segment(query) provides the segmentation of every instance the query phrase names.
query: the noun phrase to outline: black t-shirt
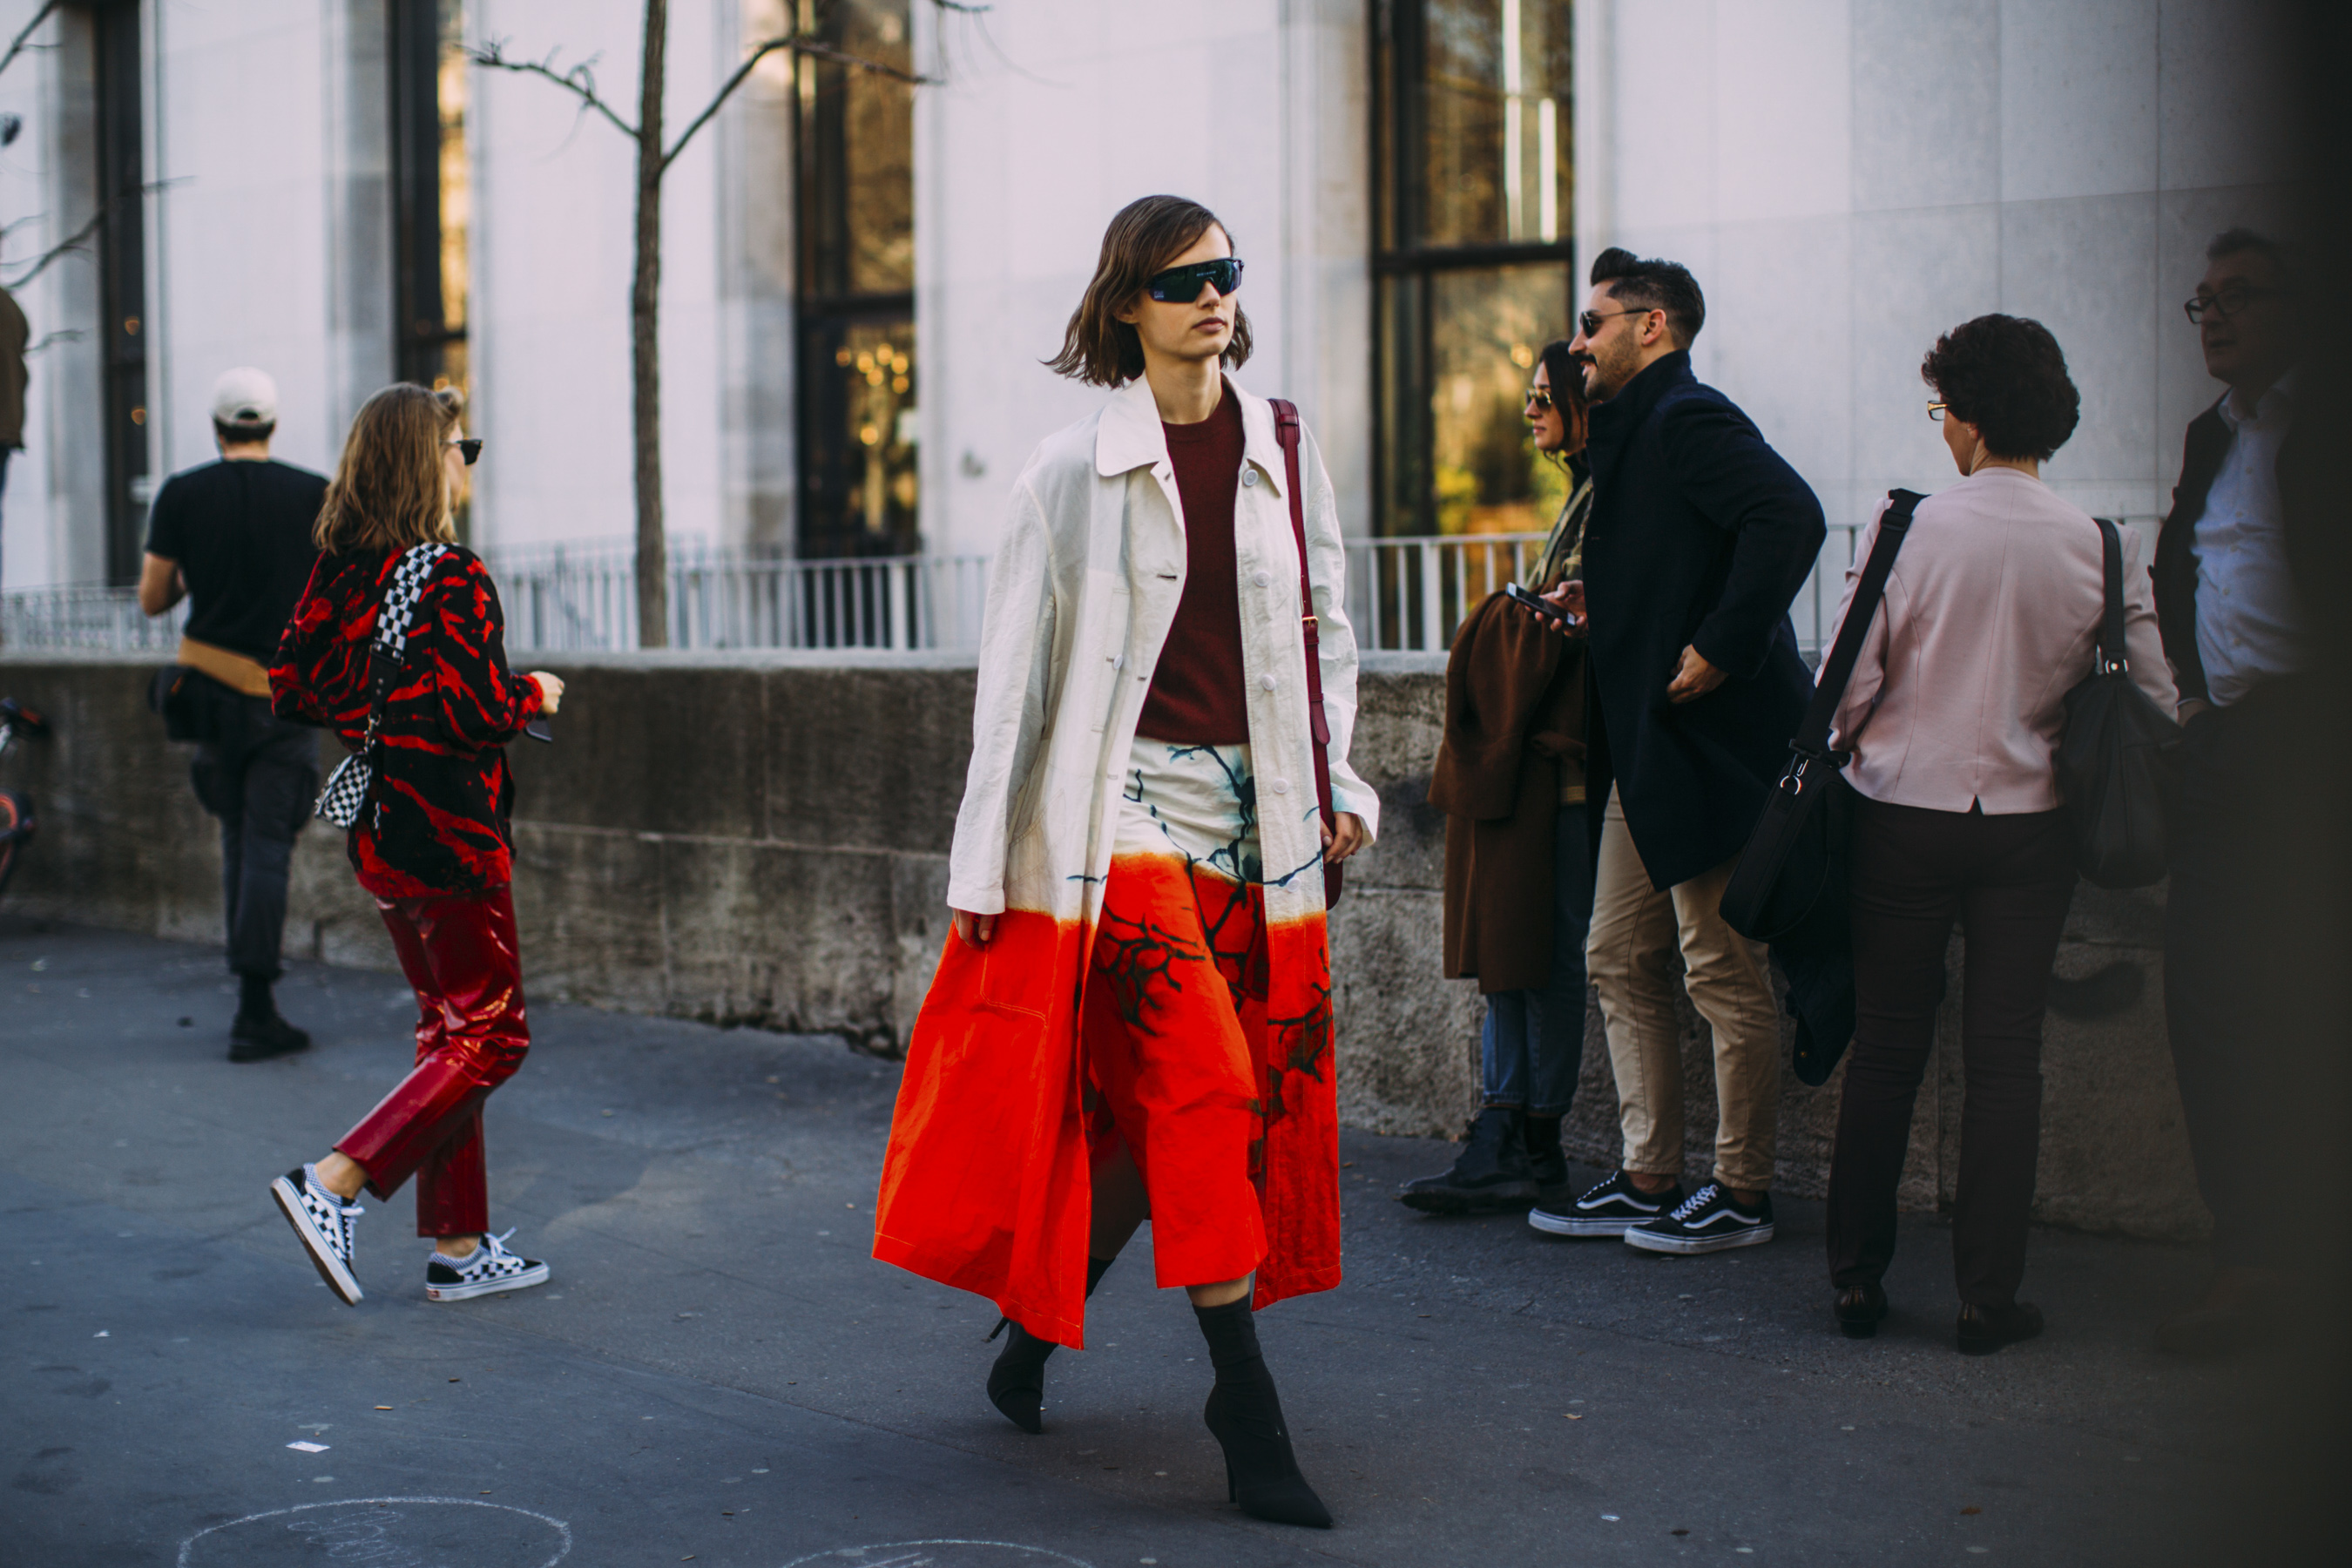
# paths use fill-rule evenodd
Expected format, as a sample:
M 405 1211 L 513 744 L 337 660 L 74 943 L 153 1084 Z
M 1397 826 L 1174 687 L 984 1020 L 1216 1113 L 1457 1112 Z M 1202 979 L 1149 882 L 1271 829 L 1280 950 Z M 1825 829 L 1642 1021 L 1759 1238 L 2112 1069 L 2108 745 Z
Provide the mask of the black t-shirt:
M 270 664 L 318 554 L 311 536 L 329 483 L 323 476 L 275 461 L 223 460 L 173 475 L 152 503 L 147 552 L 179 563 L 192 599 L 186 636 Z

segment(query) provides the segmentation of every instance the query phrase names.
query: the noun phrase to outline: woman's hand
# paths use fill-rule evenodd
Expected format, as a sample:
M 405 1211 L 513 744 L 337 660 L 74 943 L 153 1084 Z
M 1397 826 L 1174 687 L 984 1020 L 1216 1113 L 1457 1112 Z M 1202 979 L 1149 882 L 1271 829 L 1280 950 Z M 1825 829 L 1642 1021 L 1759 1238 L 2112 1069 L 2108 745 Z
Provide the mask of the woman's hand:
M 996 914 L 980 914 L 950 908 L 952 928 L 959 941 L 970 946 L 985 947 L 993 940 L 999 918 Z
M 527 677 L 538 686 L 541 696 L 541 711 L 551 717 L 559 711 L 561 700 L 566 684 L 560 677 L 546 671 L 531 671 Z
M 1355 813 L 1337 813 L 1336 826 L 1322 824 L 1322 840 L 1326 862 L 1336 864 L 1344 861 L 1364 847 L 1368 839 L 1363 819 Z
M 1579 578 L 1561 582 L 1541 595 L 1542 598 L 1559 606 L 1575 619 L 1572 625 L 1552 624 L 1552 627 L 1559 635 L 1571 638 L 1581 637 L 1586 634 L 1587 609 L 1584 582 Z

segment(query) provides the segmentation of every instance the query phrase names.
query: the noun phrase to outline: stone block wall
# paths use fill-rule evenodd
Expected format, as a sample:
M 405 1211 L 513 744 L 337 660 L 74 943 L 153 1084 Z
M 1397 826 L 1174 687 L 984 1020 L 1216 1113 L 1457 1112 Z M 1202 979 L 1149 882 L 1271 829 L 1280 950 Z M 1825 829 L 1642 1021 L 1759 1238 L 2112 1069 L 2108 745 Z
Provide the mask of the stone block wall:
M 570 655 L 546 661 L 571 683 L 554 746 L 517 743 L 516 900 L 530 986 L 538 995 L 737 1026 L 837 1034 L 864 1050 L 901 1050 L 944 939 L 946 858 L 968 750 L 974 674 L 967 658 L 769 653 Z M 1472 984 L 1442 980 L 1439 944 L 1444 820 L 1424 800 L 1443 717 L 1442 665 L 1425 655 L 1369 657 L 1354 761 L 1384 802 L 1382 841 L 1354 862 L 1332 923 L 1343 1120 L 1392 1134 L 1450 1135 L 1475 1110 L 1481 1003 Z M 46 711 L 57 734 L 0 760 L 0 784 L 36 795 L 42 826 L 4 904 L 10 910 L 197 942 L 219 937 L 217 832 L 188 790 L 185 749 L 168 746 L 143 700 L 151 662 L 113 657 L 0 656 L 0 689 Z M 2081 889 L 2070 918 L 2044 1052 L 2045 1107 L 2038 1211 L 2053 1221 L 2150 1236 L 2194 1236 L 2206 1223 L 2189 1169 L 2160 1009 L 2161 890 L 2120 894 Z M 352 882 L 338 835 L 315 822 L 299 844 L 288 944 L 292 955 L 390 969 L 393 958 L 372 905 Z M 1949 1201 L 1956 1180 L 1964 1075 L 1957 1019 L 1963 954 L 1955 938 L 1950 994 L 1916 1115 L 1905 1198 L 1915 1208 Z M 1823 1191 L 1840 1079 L 1816 1090 L 1784 1074 L 1777 1184 L 1801 1196 Z M 1597 1014 L 1587 1015 L 1582 1077 L 1566 1137 L 1574 1156 L 1605 1165 L 1617 1152 L 1614 1089 Z M 1707 1173 L 1716 1104 L 1705 1027 L 1683 1006 L 1689 1173 Z

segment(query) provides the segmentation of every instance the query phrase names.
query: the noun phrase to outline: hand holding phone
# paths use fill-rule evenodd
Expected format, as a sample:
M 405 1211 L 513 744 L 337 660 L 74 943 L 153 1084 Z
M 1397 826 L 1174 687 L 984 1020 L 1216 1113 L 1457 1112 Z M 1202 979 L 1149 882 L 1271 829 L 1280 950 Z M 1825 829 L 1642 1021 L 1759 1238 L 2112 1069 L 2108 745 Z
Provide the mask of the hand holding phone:
M 1581 626 L 1579 618 L 1560 605 L 1532 593 L 1515 582 L 1505 584 L 1504 592 L 1513 602 L 1550 622 L 1564 634 L 1575 633 Z

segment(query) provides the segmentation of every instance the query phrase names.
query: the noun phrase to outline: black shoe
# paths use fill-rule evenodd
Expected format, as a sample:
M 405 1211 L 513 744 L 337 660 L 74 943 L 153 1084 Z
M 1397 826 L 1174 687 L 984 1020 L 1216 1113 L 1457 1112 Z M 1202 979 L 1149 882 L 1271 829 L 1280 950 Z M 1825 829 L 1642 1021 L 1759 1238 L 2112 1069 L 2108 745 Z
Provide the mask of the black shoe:
M 992 1404 L 1017 1426 L 1033 1435 L 1042 1435 L 1043 1373 L 1045 1363 L 1058 1347 L 1055 1342 L 1040 1338 L 1009 1319 L 1002 1319 L 988 1339 L 1009 1331 L 1007 1342 L 990 1370 L 986 1388 Z M 1089 1299 L 1114 1259 L 1089 1258 L 1087 1295 Z
M 1853 1339 L 1874 1338 L 1878 1326 L 1887 1314 L 1888 1307 L 1885 1291 L 1880 1285 L 1874 1283 L 1842 1289 L 1833 1302 L 1833 1314 L 1844 1336 Z
M 1530 1174 L 1538 1188 L 1536 1206 L 1549 1209 L 1570 1202 L 1572 1196 L 1568 1188 L 1569 1171 L 1560 1142 L 1561 1118 L 1527 1116 L 1523 1118 L 1524 1138 Z
M 1660 1193 L 1644 1193 L 1633 1186 L 1627 1173 L 1620 1170 L 1569 1205 L 1541 1204 L 1528 1215 L 1530 1226 L 1547 1234 L 1581 1237 L 1622 1236 L 1633 1226 L 1666 1214 L 1685 1200 L 1678 1182 Z
M 1529 1166 L 1519 1110 L 1504 1107 L 1488 1107 L 1470 1124 L 1466 1147 L 1449 1172 L 1406 1184 L 1398 1194 L 1400 1202 L 1420 1212 L 1444 1215 L 1519 1211 L 1536 1202 L 1538 1187 Z
M 2006 1345 L 2036 1337 L 2044 1330 L 2044 1318 L 2038 1307 L 2030 1303 L 2013 1303 L 2006 1307 L 1988 1308 L 1964 1303 L 1958 1316 L 1957 1330 L 1958 1349 L 1963 1354 L 1980 1355 L 1995 1352 Z
M 1683 1255 L 1696 1255 L 1767 1243 L 1773 1237 L 1776 1226 L 1768 1192 L 1753 1208 L 1738 1203 L 1719 1183 L 1709 1183 L 1668 1214 L 1625 1230 L 1622 1237 L 1628 1245 L 1645 1251 Z
M 1229 1499 L 1253 1518 L 1324 1530 L 1331 1527 L 1331 1515 L 1300 1472 L 1272 1379 L 1258 1347 L 1249 1299 L 1244 1298 L 1222 1307 L 1196 1310 L 1216 1373 L 1216 1382 L 1204 1406 L 1203 1420 L 1223 1448 L 1227 1468 Z
M 257 1016 L 240 1013 L 234 1021 L 228 1060 L 234 1063 L 248 1063 L 269 1059 L 308 1049 L 311 1039 L 306 1032 L 293 1026 L 274 1011 Z

